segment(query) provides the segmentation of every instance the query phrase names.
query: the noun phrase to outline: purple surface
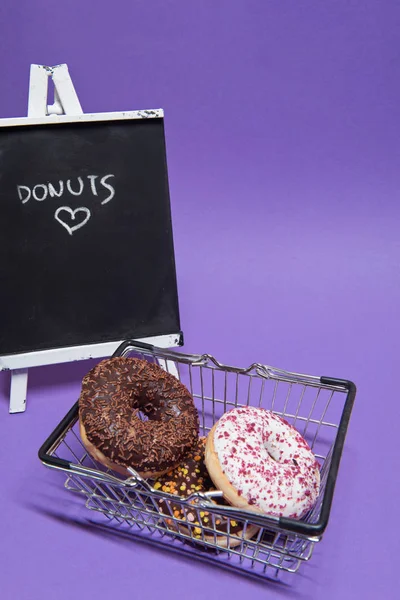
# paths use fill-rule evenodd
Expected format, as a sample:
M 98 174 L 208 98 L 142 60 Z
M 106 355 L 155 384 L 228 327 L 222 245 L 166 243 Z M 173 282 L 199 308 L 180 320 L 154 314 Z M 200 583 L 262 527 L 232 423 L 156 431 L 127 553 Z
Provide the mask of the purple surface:
M 398 529 L 399 458 L 398 443 L 399 404 L 395 365 L 399 357 L 400 248 L 399 33 L 400 11 L 397 3 L 365 0 L 318 2 L 227 1 L 194 3 L 172 1 L 82 3 L 75 0 L 61 6 L 42 1 L 19 3 L 3 0 L 0 6 L 1 117 L 25 115 L 30 62 L 50 65 L 67 62 L 85 112 L 164 107 L 166 114 L 166 129 L 180 301 L 186 351 L 213 353 L 224 362 L 241 365 L 257 361 L 296 371 L 350 378 L 357 383 L 358 393 L 339 474 L 329 527 L 310 564 L 284 589 L 252 581 L 206 565 L 94 532 L 85 525 L 85 512 L 74 495 L 64 492 L 56 474 L 44 468 L 37 459 L 38 448 L 78 395 L 81 378 L 90 365 L 84 363 L 31 370 L 27 413 L 8 416 L 8 374 L 0 374 L 1 495 L 2 523 L 0 539 L 1 599 L 26 599 L 122 596 L 176 598 L 178 586 L 193 599 L 206 597 L 297 598 L 395 598 L 396 558 L 399 554 Z

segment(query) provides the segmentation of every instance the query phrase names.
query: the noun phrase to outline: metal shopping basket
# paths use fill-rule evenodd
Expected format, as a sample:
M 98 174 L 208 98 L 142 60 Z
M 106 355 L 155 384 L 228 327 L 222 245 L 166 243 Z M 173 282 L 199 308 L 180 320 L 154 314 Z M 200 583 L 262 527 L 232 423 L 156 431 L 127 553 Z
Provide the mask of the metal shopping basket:
M 192 393 L 200 415 L 200 435 L 207 435 L 212 426 L 226 411 L 238 406 L 258 406 L 271 410 L 291 423 L 306 439 L 321 465 L 321 489 L 316 505 L 302 520 L 265 516 L 219 503 L 220 492 L 195 493 L 184 499 L 154 488 L 151 480 L 145 480 L 130 468 L 131 477 L 125 478 L 95 462 L 87 453 L 80 439 L 78 423 L 78 402 L 73 406 L 39 450 L 39 458 L 46 466 L 63 471 L 66 475 L 65 487 L 69 490 L 79 493 L 85 498 L 87 508 L 102 514 L 104 523 L 115 532 L 177 551 L 210 561 L 234 570 L 262 577 L 276 578 L 283 572 L 296 572 L 302 563 L 311 558 L 315 543 L 321 540 L 328 523 L 338 470 L 356 391 L 355 384 L 346 380 L 297 374 L 256 363 L 247 368 L 238 368 L 221 364 L 211 355 L 191 355 L 155 347 L 135 341 L 126 341 L 118 349 L 113 356 L 135 356 L 158 364 L 178 377 Z M 224 548 L 217 541 L 216 522 L 220 516 L 228 518 Z M 191 526 L 183 517 L 189 509 L 198 513 L 197 525 Z M 243 524 L 242 532 L 234 534 L 229 527 L 233 520 Z M 257 533 L 250 539 L 246 539 L 246 532 L 251 525 L 258 526 Z M 201 511 L 208 511 L 210 518 L 206 527 L 199 516 Z M 178 504 L 182 511 L 172 510 Z M 164 508 L 160 511 L 160 499 Z

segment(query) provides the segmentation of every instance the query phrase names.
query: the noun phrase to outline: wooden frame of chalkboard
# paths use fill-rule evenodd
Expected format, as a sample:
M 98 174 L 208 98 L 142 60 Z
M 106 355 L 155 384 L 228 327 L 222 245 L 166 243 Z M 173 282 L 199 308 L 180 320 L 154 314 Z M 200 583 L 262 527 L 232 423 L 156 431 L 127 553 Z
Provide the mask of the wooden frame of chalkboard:
M 26 368 L 111 355 L 123 340 L 133 338 L 162 347 L 182 346 L 183 340 L 180 322 L 167 167 L 163 109 L 137 111 L 0 119 L 0 229 L 0 370 L 11 370 L 14 374 L 25 373 Z

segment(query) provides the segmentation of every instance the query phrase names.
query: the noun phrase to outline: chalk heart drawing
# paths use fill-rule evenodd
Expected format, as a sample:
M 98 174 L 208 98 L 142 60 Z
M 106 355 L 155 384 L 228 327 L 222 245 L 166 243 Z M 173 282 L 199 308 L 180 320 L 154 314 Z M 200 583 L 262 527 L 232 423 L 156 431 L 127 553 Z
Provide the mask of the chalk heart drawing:
M 55 219 L 67 230 L 71 236 L 75 230 L 76 231 L 81 228 L 87 223 L 91 216 L 91 213 L 89 209 L 85 207 L 81 207 L 74 210 L 67 206 L 60 206 L 56 211 L 54 215 Z M 77 222 L 73 225 L 71 224 Z

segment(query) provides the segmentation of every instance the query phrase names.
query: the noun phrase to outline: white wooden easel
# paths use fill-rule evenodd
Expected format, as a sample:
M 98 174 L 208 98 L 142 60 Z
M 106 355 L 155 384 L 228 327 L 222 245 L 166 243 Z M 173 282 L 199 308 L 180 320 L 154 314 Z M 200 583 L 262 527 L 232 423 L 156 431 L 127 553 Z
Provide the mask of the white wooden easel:
M 28 118 L 14 118 L 6 120 L 8 125 L 12 126 L 27 123 L 44 122 L 47 118 L 51 118 L 58 122 L 65 121 L 69 122 L 114 119 L 141 118 L 149 118 L 148 112 L 138 111 L 119 113 L 104 113 L 84 115 L 66 64 L 62 64 L 52 67 L 41 65 L 31 64 L 28 106 Z M 59 348 L 19 354 L 0 357 L 0 371 L 8 369 L 11 373 L 11 379 L 9 413 L 15 413 L 25 412 L 26 406 L 28 375 L 28 368 L 32 367 L 56 364 L 78 360 L 110 356 L 124 340 L 116 342 L 107 342 L 74 347 Z M 163 348 L 169 348 L 180 344 L 180 333 L 143 338 L 139 340 Z M 178 377 L 178 372 L 175 365 L 172 361 L 160 361 L 161 366 Z M 48 85 L 50 77 L 54 84 L 54 101 L 53 105 L 48 105 Z M 163 110 L 150 111 L 153 117 L 163 117 Z

